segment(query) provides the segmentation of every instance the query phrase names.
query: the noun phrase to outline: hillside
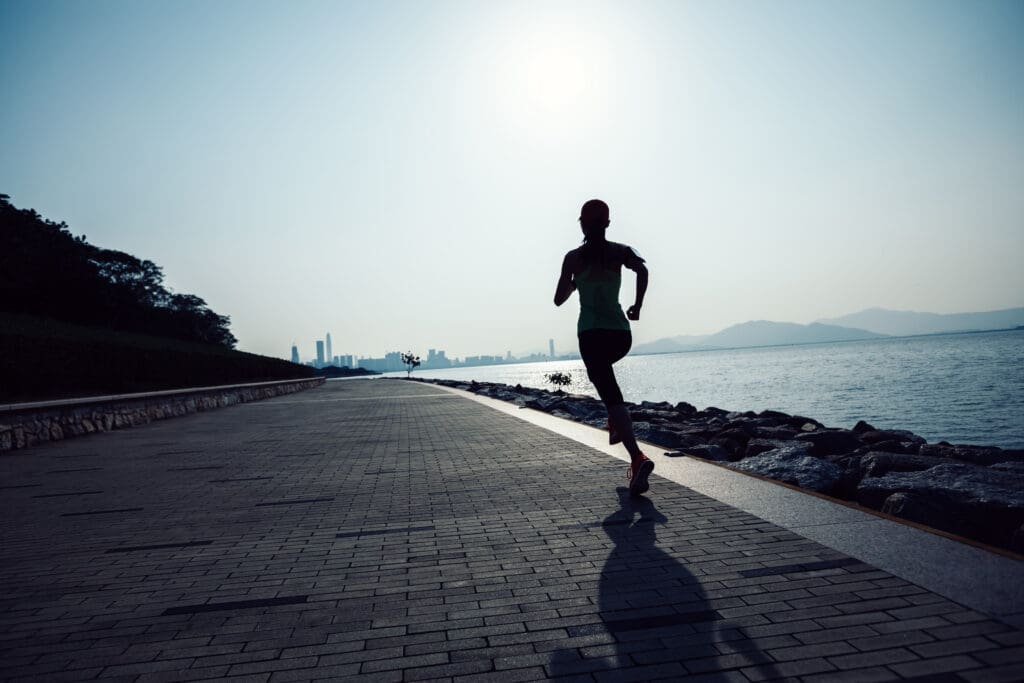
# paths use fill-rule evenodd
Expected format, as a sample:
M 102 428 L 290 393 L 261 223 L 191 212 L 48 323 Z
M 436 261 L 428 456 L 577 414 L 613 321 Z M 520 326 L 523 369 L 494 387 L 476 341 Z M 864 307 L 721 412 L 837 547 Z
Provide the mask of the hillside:
M 712 347 L 726 348 L 816 343 L 859 340 L 879 338 L 885 336 L 869 331 L 842 326 L 814 323 L 807 325 L 766 321 L 752 321 L 732 326 L 706 338 L 703 343 Z
M 83 236 L 74 236 L 67 225 L 46 219 L 33 210 L 14 208 L 6 194 L 0 194 L 0 402 L 17 402 L 312 377 L 313 370 L 278 359 L 235 351 L 236 340 L 229 328 L 230 319 L 211 310 L 199 296 L 174 292 L 164 286 L 162 269 L 151 261 L 89 244 Z
M 671 337 L 636 345 L 631 353 L 636 355 L 723 348 L 735 348 L 849 341 L 879 338 L 885 336 L 869 331 L 842 326 L 813 323 L 809 325 L 766 321 L 750 321 L 731 326 L 712 335 Z
M 283 360 L 233 350 L 217 345 L 188 342 L 169 338 L 83 326 L 34 316 L 0 313 L 0 403 L 69 398 L 309 377 L 314 376 L 313 369 Z
M 1010 329 L 1024 324 L 1024 308 L 1015 308 L 984 312 L 949 314 L 891 310 L 880 308 L 872 308 L 860 312 L 836 318 L 819 320 L 819 323 L 859 328 L 886 335 L 899 336 L 953 332 L 1006 329 Z

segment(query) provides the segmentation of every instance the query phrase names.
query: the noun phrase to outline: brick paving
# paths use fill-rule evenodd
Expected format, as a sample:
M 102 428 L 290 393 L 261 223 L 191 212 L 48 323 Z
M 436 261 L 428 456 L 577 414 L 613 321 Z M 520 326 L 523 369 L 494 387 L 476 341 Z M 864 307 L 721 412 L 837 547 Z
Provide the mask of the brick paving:
M 307 392 L 126 430 L 18 451 L 1 457 L 0 678 L 7 680 L 202 680 L 528 681 L 555 678 L 604 682 L 686 678 L 695 681 L 1024 681 L 1024 633 L 891 575 L 654 475 L 650 495 L 634 500 L 626 495 L 623 463 L 556 434 L 427 385 L 384 380 L 333 382 Z

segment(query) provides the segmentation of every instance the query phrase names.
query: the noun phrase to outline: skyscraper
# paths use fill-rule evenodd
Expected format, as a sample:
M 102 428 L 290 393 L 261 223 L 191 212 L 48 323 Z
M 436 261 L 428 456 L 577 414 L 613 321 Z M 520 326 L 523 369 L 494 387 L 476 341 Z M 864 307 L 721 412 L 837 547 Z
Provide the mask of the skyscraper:
M 316 342 L 317 357 L 316 366 L 317 368 L 323 367 L 325 363 L 324 348 L 324 341 L 318 339 Z
M 301 363 L 300 362 L 297 346 L 293 343 L 291 351 L 291 362 L 297 364 Z
M 333 363 L 334 358 L 332 352 L 332 345 L 331 336 L 329 332 L 326 335 L 326 354 L 327 364 Z
M 551 358 L 554 358 L 555 356 L 554 340 L 553 339 L 549 339 L 549 354 Z

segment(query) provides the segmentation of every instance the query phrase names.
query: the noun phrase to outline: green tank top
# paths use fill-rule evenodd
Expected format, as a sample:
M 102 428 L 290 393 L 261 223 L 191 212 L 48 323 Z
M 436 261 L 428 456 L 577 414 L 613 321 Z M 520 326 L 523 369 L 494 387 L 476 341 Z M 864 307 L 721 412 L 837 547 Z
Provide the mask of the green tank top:
M 574 278 L 581 306 L 577 329 L 578 334 L 586 330 L 595 329 L 630 330 L 629 323 L 619 303 L 619 295 L 621 280 L 621 273 L 618 269 L 613 271 L 589 267 Z

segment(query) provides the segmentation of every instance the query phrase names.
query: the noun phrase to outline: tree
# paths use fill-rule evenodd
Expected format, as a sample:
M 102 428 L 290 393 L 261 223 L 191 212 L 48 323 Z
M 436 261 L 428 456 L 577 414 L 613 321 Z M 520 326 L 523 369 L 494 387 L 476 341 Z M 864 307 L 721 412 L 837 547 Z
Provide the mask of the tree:
M 47 317 L 90 326 L 145 333 L 234 348 L 236 341 L 229 328 L 230 319 L 211 311 L 203 299 L 193 295 L 173 293 L 164 286 L 162 269 L 153 262 L 119 251 L 99 248 L 87 242 L 85 236 L 74 236 L 66 224 L 45 219 L 34 210 L 18 209 L 11 204 L 9 195 L 0 193 L 0 311 Z
M 558 388 L 559 392 L 563 387 L 569 386 L 572 382 L 572 378 L 571 373 L 553 372 L 544 375 L 545 380 Z
M 402 362 L 407 365 L 407 377 L 411 377 L 411 371 L 421 364 L 420 358 L 409 352 L 407 353 L 402 353 L 401 358 Z

